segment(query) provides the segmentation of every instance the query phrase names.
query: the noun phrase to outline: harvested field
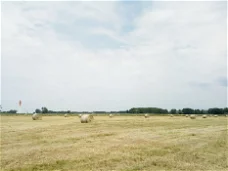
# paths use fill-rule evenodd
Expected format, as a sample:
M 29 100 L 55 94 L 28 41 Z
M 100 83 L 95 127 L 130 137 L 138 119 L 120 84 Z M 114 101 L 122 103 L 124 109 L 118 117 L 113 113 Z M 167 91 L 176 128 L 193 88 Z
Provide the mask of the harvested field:
M 3 171 L 29 171 L 33 170 L 52 171 L 67 171 L 71 170 L 86 171 L 137 171 L 166 170 L 188 170 L 196 171 L 203 170 L 224 171 L 228 169 L 227 117 L 210 117 L 206 119 L 199 117 L 193 120 L 185 117 L 177 116 L 173 117 L 165 116 L 151 116 L 146 119 L 142 116 L 116 116 L 111 119 L 106 116 L 95 116 L 93 122 L 84 124 L 80 123 L 80 119 L 77 115 L 69 117 L 63 118 L 63 116 L 43 116 L 41 120 L 32 120 L 30 115 L 26 116 L 1 116 L 1 167 Z

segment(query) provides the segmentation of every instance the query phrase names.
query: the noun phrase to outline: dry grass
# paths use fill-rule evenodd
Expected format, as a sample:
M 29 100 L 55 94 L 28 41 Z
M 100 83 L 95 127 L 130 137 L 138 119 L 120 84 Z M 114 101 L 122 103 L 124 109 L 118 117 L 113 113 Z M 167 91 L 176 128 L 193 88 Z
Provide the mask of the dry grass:
M 166 170 L 176 170 L 197 171 L 201 170 L 222 171 L 227 169 L 227 161 L 228 147 L 227 140 L 228 136 L 227 131 L 227 118 L 223 117 L 216 118 L 212 117 L 207 119 L 200 118 L 193 120 L 184 117 L 152 116 L 146 120 L 140 116 L 119 116 L 115 117 L 111 120 L 106 116 L 95 116 L 94 122 L 87 124 L 81 124 L 79 116 L 74 116 L 63 119 L 62 116 L 43 116 L 43 120 L 33 121 L 30 116 L 1 116 L 1 167 L 3 171 L 30 171 L 34 170 L 51 171 L 67 171 L 71 170 L 84 171 L 137 171 Z

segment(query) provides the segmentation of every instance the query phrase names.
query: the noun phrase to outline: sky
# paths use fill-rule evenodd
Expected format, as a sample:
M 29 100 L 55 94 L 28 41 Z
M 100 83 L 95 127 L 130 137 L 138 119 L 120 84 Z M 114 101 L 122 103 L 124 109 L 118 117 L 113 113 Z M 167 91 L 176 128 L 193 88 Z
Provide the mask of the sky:
M 22 107 L 29 112 L 33 112 L 37 108 L 45 106 L 50 110 L 90 111 L 101 110 L 109 111 L 114 110 L 125 110 L 135 107 L 159 107 L 168 109 L 175 108 L 180 109 L 186 107 L 205 109 L 212 107 L 227 107 L 227 1 L 202 1 L 198 2 L 194 1 L 183 2 L 179 1 L 118 1 L 82 2 L 78 1 L 58 2 L 24 2 L 6 2 L 1 2 L 1 103 L 3 110 L 18 109 L 18 101 L 22 99 Z

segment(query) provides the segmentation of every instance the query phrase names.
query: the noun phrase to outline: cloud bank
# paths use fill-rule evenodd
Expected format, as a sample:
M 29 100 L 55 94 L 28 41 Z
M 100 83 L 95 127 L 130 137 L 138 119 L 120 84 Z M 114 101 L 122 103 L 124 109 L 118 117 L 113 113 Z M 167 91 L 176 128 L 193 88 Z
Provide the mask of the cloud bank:
M 227 2 L 133 2 L 107 1 L 105 2 L 2 2 L 2 37 L 1 70 L 1 102 L 3 110 L 16 109 L 18 101 L 22 100 L 23 105 L 28 111 L 32 111 L 43 106 L 53 110 L 85 110 L 89 111 L 98 110 L 124 110 L 133 107 L 151 107 L 176 108 L 191 107 L 196 108 L 223 107 L 227 106 Z

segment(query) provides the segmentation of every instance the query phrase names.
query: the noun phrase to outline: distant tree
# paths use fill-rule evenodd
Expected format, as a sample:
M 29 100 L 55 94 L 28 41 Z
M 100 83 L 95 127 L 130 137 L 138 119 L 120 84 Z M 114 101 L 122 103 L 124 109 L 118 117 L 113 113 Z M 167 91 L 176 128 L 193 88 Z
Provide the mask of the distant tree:
M 182 110 L 180 108 L 178 111 L 178 114 L 182 114 Z
M 71 111 L 69 110 L 67 111 L 68 115 Z
M 182 111 L 183 114 L 193 114 L 194 112 L 194 110 L 190 108 L 183 108 Z
M 13 114 L 17 113 L 17 110 L 10 110 L 6 112 L 8 113 L 12 113 Z
M 93 113 L 101 114 L 105 114 L 107 112 L 105 111 L 93 111 Z
M 170 112 L 172 114 L 176 114 L 177 112 L 177 110 L 175 109 L 171 109 Z
M 129 113 L 137 113 L 137 109 L 135 108 L 131 108 L 129 111 Z
M 168 110 L 166 109 L 164 109 L 162 113 L 167 114 L 168 114 Z
M 202 110 L 204 109 L 200 110 L 200 114 L 207 114 L 209 112 L 206 110 Z
M 48 113 L 48 109 L 46 107 L 42 107 L 42 109 L 41 107 L 42 113 Z
M 199 109 L 195 109 L 194 112 L 196 114 L 201 114 L 201 111 Z
M 124 110 L 125 111 L 119 111 L 116 113 L 128 113 L 128 112 Z
M 227 107 L 223 109 L 224 113 L 227 114 L 228 114 L 228 108 Z
M 37 109 L 36 108 L 35 113 L 40 113 L 43 112 L 39 109 Z
M 224 112 L 223 108 L 209 108 L 208 111 L 209 114 L 224 114 Z
M 145 108 L 141 107 L 139 108 L 132 108 L 127 112 L 130 113 L 153 113 L 160 114 L 164 114 L 168 113 L 168 110 L 166 109 L 151 107 L 147 107 L 149 108 L 145 107 Z M 125 110 L 124 112 L 126 112 Z

